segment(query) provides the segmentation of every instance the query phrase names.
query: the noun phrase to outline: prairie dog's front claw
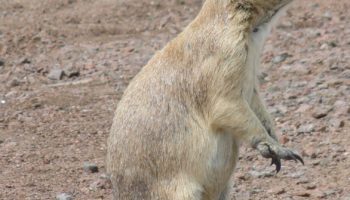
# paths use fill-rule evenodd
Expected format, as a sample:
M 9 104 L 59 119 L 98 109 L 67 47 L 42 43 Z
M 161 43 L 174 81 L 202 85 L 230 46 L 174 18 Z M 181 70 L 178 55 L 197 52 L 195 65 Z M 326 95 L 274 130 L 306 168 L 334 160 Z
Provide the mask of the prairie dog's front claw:
M 304 166 L 304 162 L 302 158 L 296 153 L 291 150 L 281 146 L 279 144 L 261 143 L 257 145 L 258 152 L 259 151 L 262 155 L 263 157 L 272 159 L 271 164 L 272 165 L 273 163 L 276 167 L 277 174 L 280 171 L 281 167 L 281 159 L 287 160 L 291 160 L 300 161 Z

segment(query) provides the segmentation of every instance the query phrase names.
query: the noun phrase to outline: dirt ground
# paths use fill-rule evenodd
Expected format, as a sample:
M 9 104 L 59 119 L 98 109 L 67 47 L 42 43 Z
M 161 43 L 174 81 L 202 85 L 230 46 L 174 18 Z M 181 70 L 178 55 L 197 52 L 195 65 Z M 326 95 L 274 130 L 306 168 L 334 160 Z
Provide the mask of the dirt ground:
M 194 17 L 200 8 L 202 0 L 172 0 L 168 1 L 154 0 L 51 0 L 39 1 L 17 0 L 0 0 L 0 199 L 8 200 L 39 199 L 55 199 L 57 195 L 69 195 L 75 199 L 111 199 L 111 190 L 105 174 L 106 141 L 116 105 L 129 81 L 152 56 L 159 49 L 184 28 Z M 305 166 L 291 162 L 283 162 L 282 171 L 275 175 L 273 166 L 255 151 L 247 147 L 242 148 L 240 159 L 234 179 L 237 200 L 254 199 L 332 199 L 350 200 L 350 194 L 350 12 L 350 2 L 346 0 L 329 1 L 325 0 L 304 1 L 298 0 L 278 24 L 266 44 L 262 68 L 262 93 L 276 122 L 277 131 L 283 144 L 296 149 L 304 156 Z M 84 168 L 85 162 L 97 165 L 99 171 L 94 173 Z

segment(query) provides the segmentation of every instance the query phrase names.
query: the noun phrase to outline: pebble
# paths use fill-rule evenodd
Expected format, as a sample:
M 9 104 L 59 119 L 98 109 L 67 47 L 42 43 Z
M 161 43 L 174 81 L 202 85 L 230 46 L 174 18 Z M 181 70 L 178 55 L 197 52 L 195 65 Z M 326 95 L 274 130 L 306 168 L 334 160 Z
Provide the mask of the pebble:
M 84 171 L 92 173 L 97 173 L 99 170 L 97 165 L 92 163 L 89 163 L 85 162 L 83 166 Z
M 295 172 L 287 174 L 286 176 L 292 178 L 299 178 L 303 176 L 304 176 L 305 173 L 301 171 L 297 171 L 299 172 Z
M 275 187 L 277 188 L 273 188 L 267 191 L 268 193 L 273 194 L 280 195 L 285 193 L 287 191 L 285 189 L 280 187 Z
M 319 132 L 325 132 L 327 130 L 327 126 L 322 125 L 316 130 Z
M 98 180 L 93 182 L 89 187 L 90 190 L 95 191 L 100 189 L 104 189 L 111 188 L 111 181 L 108 179 L 99 178 Z
M 340 128 L 344 127 L 345 123 L 343 120 L 337 119 L 331 119 L 330 122 L 331 126 L 336 128 Z
M 322 50 L 328 49 L 328 44 L 327 43 L 323 43 L 320 47 L 321 51 Z
M 307 191 L 308 190 L 312 190 L 316 189 L 317 186 L 314 184 L 310 184 L 306 186 Z
M 280 63 L 286 60 L 290 55 L 286 53 L 282 53 L 284 54 L 281 54 L 277 56 L 275 56 L 272 60 L 273 63 L 276 64 Z
M 310 182 L 310 180 L 309 179 L 305 177 L 301 177 L 297 182 L 297 184 L 306 184 Z
M 342 72 L 340 76 L 347 79 L 350 79 L 350 70 L 348 70 L 350 69 L 346 70 L 343 72 Z
M 20 85 L 22 83 L 16 78 L 14 78 L 8 82 L 8 87 L 16 87 Z
M 262 171 L 264 172 L 260 172 L 253 170 L 252 170 L 248 172 L 252 177 L 259 178 L 271 177 L 275 175 L 274 173 L 270 172 L 266 172 Z
M 328 190 L 324 192 L 326 196 L 330 196 L 336 194 L 336 191 L 334 190 Z
M 332 13 L 327 11 L 327 12 L 324 13 L 323 16 L 325 19 L 331 20 L 332 18 Z
M 294 196 L 306 197 L 310 197 L 311 194 L 309 192 L 303 191 L 298 191 L 294 193 Z
M 73 200 L 73 197 L 70 195 L 66 193 L 60 193 L 62 194 L 58 194 L 56 197 L 56 200 Z
M 65 75 L 69 78 L 76 77 L 80 75 L 80 74 L 79 70 L 73 67 L 68 67 L 63 70 Z
M 330 163 L 331 165 L 332 159 L 333 158 L 331 158 L 327 157 L 329 158 L 325 158 L 321 160 L 320 159 L 319 165 L 323 166 L 321 167 L 325 167 L 329 166 Z
M 301 104 L 297 110 L 294 112 L 300 113 L 304 113 L 308 111 L 311 107 L 310 105 L 306 104 Z
M 4 61 L 0 59 L 0 66 L 4 66 L 5 64 L 5 62 Z
M 27 58 L 24 58 L 20 59 L 20 64 L 29 64 L 32 62 Z
M 326 116 L 327 116 L 331 109 L 325 108 L 315 108 L 313 111 L 312 116 L 316 119 L 320 119 Z
M 315 125 L 313 124 L 303 124 L 305 125 L 301 125 L 298 129 L 297 132 L 300 133 L 309 133 L 314 131 L 315 129 Z
M 52 80 L 61 80 L 64 74 L 64 71 L 61 69 L 54 69 L 50 71 L 47 77 Z

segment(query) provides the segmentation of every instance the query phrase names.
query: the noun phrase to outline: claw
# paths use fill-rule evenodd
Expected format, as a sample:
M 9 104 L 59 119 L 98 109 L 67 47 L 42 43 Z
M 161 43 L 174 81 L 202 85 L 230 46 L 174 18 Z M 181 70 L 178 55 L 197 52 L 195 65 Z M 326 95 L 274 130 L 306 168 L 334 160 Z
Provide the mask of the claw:
M 293 155 L 296 161 L 297 160 L 300 161 L 304 166 L 304 161 L 303 160 L 299 155 L 295 154 Z
M 273 165 L 273 163 L 276 167 L 276 173 L 278 173 L 279 172 L 281 168 L 281 164 L 280 159 L 276 158 L 272 158 L 271 165 Z
M 304 166 L 304 162 L 302 158 L 297 154 L 293 152 L 291 152 L 290 155 L 285 158 L 287 160 L 293 160 L 297 162 L 298 161 L 300 161 Z

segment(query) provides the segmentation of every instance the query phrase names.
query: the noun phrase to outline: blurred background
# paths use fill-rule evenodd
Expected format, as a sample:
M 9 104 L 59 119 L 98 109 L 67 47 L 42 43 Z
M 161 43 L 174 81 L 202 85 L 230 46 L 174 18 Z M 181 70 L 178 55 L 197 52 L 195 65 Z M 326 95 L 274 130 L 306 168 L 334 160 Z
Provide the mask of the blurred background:
M 168 1 L 122 0 L 0 0 L 0 199 L 111 199 L 111 187 L 105 175 L 105 165 L 106 141 L 116 105 L 128 83 L 153 54 L 179 33 L 197 14 L 202 4 L 202 0 L 174 0 Z M 283 161 L 282 171 L 276 175 L 270 163 L 250 148 L 243 148 L 235 176 L 236 199 L 333 199 L 350 200 L 350 12 L 350 2 L 346 0 L 329 1 L 325 0 L 303 1 L 297 0 L 278 24 L 266 43 L 261 66 L 261 90 L 268 107 L 275 120 L 277 132 L 282 143 L 299 151 L 304 156 L 305 166 Z

